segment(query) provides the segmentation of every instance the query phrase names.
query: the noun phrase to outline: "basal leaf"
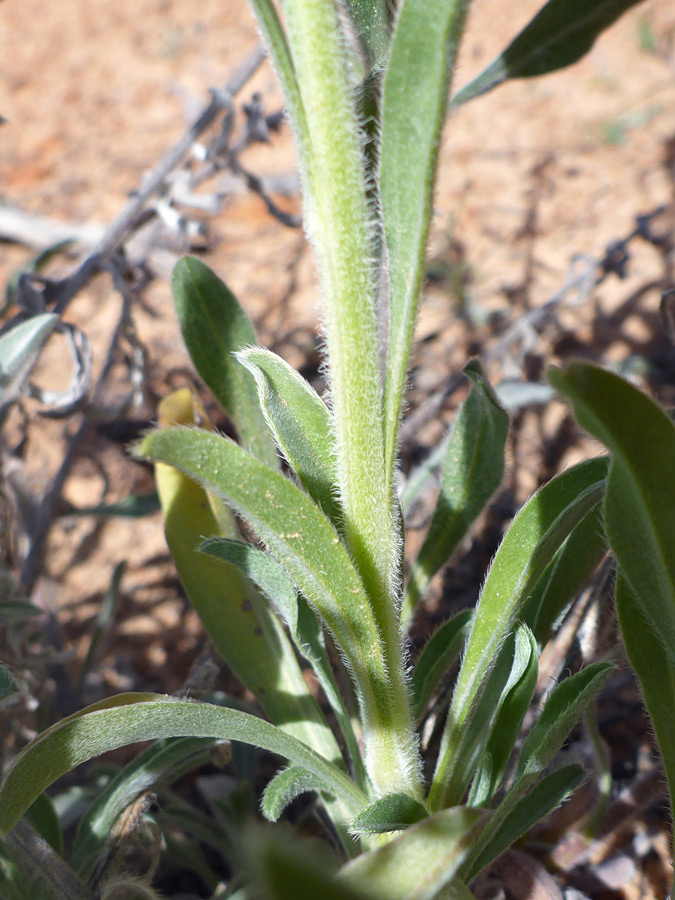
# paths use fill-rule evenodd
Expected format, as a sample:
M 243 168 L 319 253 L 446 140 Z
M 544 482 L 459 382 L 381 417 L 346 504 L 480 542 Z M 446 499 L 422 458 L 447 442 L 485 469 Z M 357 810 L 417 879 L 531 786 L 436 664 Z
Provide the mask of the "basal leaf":
M 549 0 L 529 23 L 497 58 L 478 76 L 456 94 L 451 100 L 451 109 L 488 92 L 509 79 L 538 76 L 566 67 L 578 61 L 591 49 L 597 37 L 625 12 L 641 0 L 595 0 L 591 3 L 581 0 Z
M 309 384 L 287 363 L 271 351 L 258 347 L 252 347 L 237 354 L 238 360 L 249 370 L 255 379 L 258 390 L 260 406 L 279 448 L 309 494 L 338 528 L 342 522 L 342 515 L 337 497 L 338 485 L 333 432 L 329 410 Z
M 288 805 L 302 793 L 321 790 L 323 786 L 314 774 L 300 766 L 294 766 L 282 770 L 276 774 L 272 780 L 268 783 L 262 798 L 262 811 L 265 818 L 272 822 L 277 822 Z
M 451 665 L 459 656 L 468 635 L 473 610 L 463 610 L 442 625 L 428 640 L 414 669 L 411 685 L 414 715 L 419 719 L 436 689 L 437 689 Z
M 334 762 L 341 760 L 339 747 L 305 681 L 288 638 L 276 614 L 254 586 L 235 565 L 199 553 L 199 547 L 205 535 L 221 533 L 221 523 L 217 520 L 211 500 L 204 488 L 178 469 L 159 463 L 156 467 L 156 481 L 164 514 L 165 535 L 181 580 L 192 603 L 214 644 L 235 674 L 254 695 L 271 720 Z M 189 420 L 192 408 L 189 397 L 178 391 L 160 405 L 160 421 L 168 421 L 167 407 L 171 408 L 174 420 L 179 414 L 183 421 Z M 179 404 L 182 399 L 188 407 L 180 413 Z
M 470 778 L 474 762 L 469 755 L 457 756 L 456 749 L 463 741 L 478 699 L 486 684 L 489 672 L 532 589 L 569 533 L 602 498 L 607 465 L 605 458 L 582 463 L 555 477 L 532 496 L 514 519 L 494 558 L 480 596 L 450 709 L 429 799 L 431 808 L 435 809 L 460 802 Z
M 478 810 L 460 807 L 441 811 L 411 826 L 398 837 L 383 846 L 362 855 L 341 869 L 337 880 L 366 892 L 370 896 L 384 900 L 430 900 L 453 879 L 485 820 L 485 812 Z
M 604 515 L 607 536 L 612 550 L 644 613 L 645 620 L 671 662 L 675 666 L 675 500 L 675 426 L 665 412 L 643 393 L 617 375 L 586 363 L 576 362 L 561 371 L 552 370 L 549 375 L 551 382 L 571 400 L 577 418 L 581 425 L 606 444 L 613 454 L 607 486 Z
M 378 834 L 403 830 L 428 816 L 428 812 L 423 804 L 406 794 L 397 793 L 384 796 L 375 801 L 361 811 L 353 820 L 350 825 L 350 831 L 354 834 Z
M 254 456 L 273 468 L 278 465 L 276 449 L 257 401 L 257 390 L 252 376 L 239 365 L 232 354 L 246 346 L 257 343 L 253 325 L 235 297 L 209 267 L 194 257 L 185 257 L 174 267 L 173 280 L 174 302 L 184 341 L 197 370 L 216 398 L 232 419 L 242 443 Z
M 266 552 L 244 541 L 225 537 L 211 537 L 201 543 L 199 550 L 205 555 L 218 558 L 236 566 L 257 586 L 273 605 L 293 635 L 297 633 L 298 623 L 298 598 L 294 584 L 279 563 Z
M 278 611 L 288 628 L 298 650 L 311 664 L 323 691 L 335 714 L 345 739 L 358 783 L 363 786 L 365 779 L 361 754 L 350 717 L 338 688 L 326 650 L 323 634 L 313 611 L 302 596 L 298 596 L 292 582 L 276 560 L 263 551 L 247 543 L 223 538 L 213 538 L 204 542 L 200 548 L 203 553 L 221 558 L 238 566 L 258 587 Z
M 365 735 L 376 743 L 379 753 L 389 753 L 386 769 L 369 758 L 370 746 L 366 746 L 366 762 L 369 776 L 383 794 L 389 792 L 382 779 L 394 778 L 399 787 L 411 779 L 411 739 L 409 701 L 405 684 L 396 685 L 388 671 L 379 632 L 361 581 L 332 524 L 305 493 L 282 475 L 271 470 L 227 438 L 193 429 L 178 428 L 156 431 L 148 435 L 137 450 L 138 455 L 179 467 L 183 472 L 223 498 L 243 516 L 285 569 L 301 592 L 318 612 L 334 636 L 351 667 L 358 690 Z M 410 786 L 414 794 L 419 788 Z
M 367 798 L 345 774 L 306 745 L 269 723 L 243 712 L 203 703 L 146 693 L 132 693 L 119 695 L 92 705 L 62 720 L 41 734 L 18 755 L 0 785 L 0 833 L 7 834 L 39 795 L 51 784 L 79 764 L 110 750 L 133 743 L 170 737 L 190 736 L 234 740 L 260 747 L 283 757 L 315 774 L 328 792 L 342 799 L 355 815 L 366 804 Z
M 379 164 L 379 184 L 383 226 L 388 255 L 389 297 L 389 333 L 384 402 L 386 446 L 386 464 L 393 470 L 397 445 L 397 437 L 425 256 L 425 249 L 431 209 L 432 190 L 441 130 L 445 115 L 449 77 L 454 65 L 469 3 L 465 0 L 400 0 L 383 83 Z
M 460 411 L 451 431 L 442 472 L 440 494 L 426 538 L 412 569 L 404 601 L 404 614 L 411 614 L 418 599 L 423 593 L 431 578 L 447 561 L 471 525 L 502 481 L 504 469 L 504 449 L 508 427 L 508 417 L 483 374 L 478 361 L 467 364 L 465 372 L 475 384 Z
M 547 816 L 569 797 L 583 781 L 588 773 L 578 764 L 570 764 L 559 769 L 542 778 L 529 793 L 521 797 L 483 850 L 477 855 L 467 860 L 461 871 L 466 881 L 471 881 L 493 860 L 512 845 L 539 821 Z

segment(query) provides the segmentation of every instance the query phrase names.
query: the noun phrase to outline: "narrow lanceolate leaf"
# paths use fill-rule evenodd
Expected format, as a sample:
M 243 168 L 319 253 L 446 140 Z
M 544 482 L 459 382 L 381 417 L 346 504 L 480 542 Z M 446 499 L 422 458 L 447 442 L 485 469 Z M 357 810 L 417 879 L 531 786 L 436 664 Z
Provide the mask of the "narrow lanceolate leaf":
M 338 474 L 346 540 L 369 597 L 388 655 L 389 669 L 395 679 L 402 666 L 396 600 L 399 579 L 400 543 L 392 480 L 385 465 L 382 414 L 381 364 L 375 304 L 378 288 L 373 262 L 373 225 L 366 197 L 366 186 L 359 126 L 345 56 L 345 39 L 340 22 L 338 4 L 324 0 L 282 0 L 290 44 L 309 132 L 309 175 L 305 190 L 307 230 L 315 249 L 322 286 Z
M 236 566 L 219 559 L 206 557 L 198 551 L 204 535 L 220 533 L 213 505 L 205 489 L 178 469 L 159 463 L 156 467 L 156 480 L 164 515 L 165 535 L 180 577 L 189 598 L 214 644 L 235 674 L 254 695 L 271 720 L 334 762 L 341 760 L 339 747 L 305 681 L 291 645 L 279 619 L 261 594 Z M 160 406 L 160 421 L 166 421 L 170 408 L 175 420 L 189 421 L 192 411 L 188 393 L 175 391 Z M 178 408 L 181 398 L 188 407 L 182 414 Z
M 268 784 L 263 795 L 261 807 L 264 817 L 272 822 L 277 822 L 288 805 L 301 794 L 313 791 L 320 791 L 324 786 L 315 775 L 302 767 L 294 766 L 279 771 Z
M 599 692 L 612 669 L 612 665 L 608 663 L 596 663 L 589 666 L 559 684 L 549 696 L 541 716 L 526 738 L 521 751 L 513 784 L 476 841 L 466 864 L 471 867 L 505 826 L 508 821 L 518 808 L 521 801 L 541 779 L 546 769 L 552 761 L 580 717 Z M 466 877 L 464 869 L 461 874 Z
M 594 663 L 566 679 L 553 690 L 546 703 L 539 719 L 526 738 L 521 751 L 515 780 L 541 774 L 561 747 L 581 715 L 599 692 L 613 668 L 612 663 Z
M 350 831 L 354 834 L 378 834 L 404 830 L 429 815 L 423 804 L 406 794 L 390 794 L 375 801 L 361 811 L 353 820 L 350 825 Z
M 451 100 L 451 109 L 488 92 L 509 79 L 537 76 L 563 68 L 577 62 L 591 49 L 597 37 L 625 12 L 641 0 L 596 0 L 592 4 L 582 0 L 550 0 L 498 57 L 478 76 L 456 94 Z
M 463 741 L 478 699 L 486 684 L 491 667 L 532 589 L 569 533 L 603 497 L 607 467 L 607 459 L 597 459 L 582 463 L 557 476 L 535 493 L 522 508 L 510 526 L 493 561 L 480 596 L 450 709 L 429 799 L 430 807 L 436 809 L 460 802 L 471 776 L 471 759 L 457 759 L 456 749 Z
M 638 678 L 646 706 L 655 731 L 669 785 L 671 809 L 675 809 L 675 717 L 673 713 L 675 706 L 675 668 L 660 642 L 655 639 L 651 630 L 646 625 L 644 613 L 625 577 L 619 570 L 616 587 L 616 608 L 627 654 Z
M 360 751 L 350 716 L 338 688 L 326 650 L 323 635 L 314 613 L 303 597 L 297 595 L 295 588 L 285 571 L 273 557 L 250 544 L 225 538 L 213 538 L 204 542 L 200 548 L 203 553 L 221 558 L 239 567 L 261 591 L 273 605 L 285 623 L 298 650 L 311 664 L 323 691 L 335 714 L 346 742 L 357 781 L 362 787 L 365 783 L 365 774 Z
M 465 372 L 474 383 L 470 395 L 460 411 L 454 424 L 447 447 L 442 473 L 439 497 L 426 538 L 412 569 L 404 601 L 404 615 L 411 615 L 418 599 L 422 595 L 432 576 L 446 563 L 474 520 L 501 483 L 504 470 L 504 449 L 508 427 L 508 417 L 483 374 L 479 362 L 473 361 L 466 366 Z
M 252 454 L 271 467 L 278 466 L 276 449 L 257 401 L 257 390 L 252 376 L 236 362 L 232 353 L 257 342 L 253 325 L 235 297 L 210 268 L 196 258 L 186 257 L 178 262 L 174 269 L 172 283 L 175 306 L 184 341 L 197 370 L 218 401 L 231 418 L 242 443 Z
M 469 4 L 467 0 L 400 0 L 384 79 L 381 106 L 381 129 L 379 183 L 384 233 L 388 255 L 389 289 L 389 334 L 384 406 L 385 414 L 386 462 L 392 474 L 395 461 L 398 429 L 424 262 L 425 247 L 431 211 L 431 197 L 441 130 L 446 108 L 449 77 L 454 66 Z
M 420 718 L 436 690 L 440 685 L 451 666 L 459 656 L 468 635 L 473 610 L 464 610 L 457 614 L 441 626 L 428 640 L 414 669 L 411 685 L 413 708 L 416 719 Z
M 400 836 L 387 844 L 361 856 L 346 865 L 339 873 L 339 880 L 382 900 L 430 900 L 451 881 L 472 845 L 485 819 L 484 811 L 460 807 L 439 812 L 411 826 Z
M 148 693 L 131 693 L 119 695 L 92 705 L 48 728 L 19 754 L 0 785 L 0 833 L 7 834 L 37 797 L 56 780 L 79 764 L 111 750 L 134 743 L 168 737 L 210 737 L 225 740 L 235 740 L 263 748 L 307 769 L 320 779 L 324 790 L 340 798 L 356 814 L 367 802 L 367 798 L 345 774 L 307 746 L 269 723 L 241 711 Z
M 305 493 L 282 475 L 270 470 L 229 439 L 194 429 L 177 428 L 156 431 L 148 435 L 137 450 L 138 455 L 175 466 L 227 501 L 245 519 L 290 575 L 297 587 L 319 613 L 337 641 L 351 667 L 357 688 L 367 744 L 366 755 L 368 773 L 380 793 L 409 789 L 414 795 L 419 790 L 413 769 L 416 751 L 410 721 L 409 701 L 405 684 L 388 671 L 378 629 L 361 581 L 332 524 Z
M 88 879 L 116 824 L 123 811 L 142 794 L 153 788 L 159 783 L 173 780 L 209 759 L 209 751 L 217 741 L 211 738 L 196 738 L 188 737 L 168 739 L 156 742 L 124 767 L 110 782 L 96 799 L 79 824 L 75 844 L 69 861 L 72 867 L 81 875 Z
M 266 349 L 255 347 L 238 353 L 237 358 L 254 376 L 258 390 L 260 406 L 279 448 L 304 487 L 335 525 L 340 528 L 342 516 L 337 498 L 338 488 L 334 438 L 330 413 L 321 399 L 303 377 L 277 355 Z
M 548 641 L 555 622 L 589 582 L 591 576 L 606 555 L 608 547 L 605 532 L 602 506 L 598 505 L 576 526 L 545 571 L 532 593 L 523 610 L 522 619 L 532 627 L 535 636 L 542 647 Z
M 59 316 L 51 313 L 45 313 L 33 317 L 17 325 L 0 338 L 0 406 L 10 403 L 16 396 L 22 384 L 36 361 L 41 349 L 59 321 Z
M 675 426 L 665 412 L 643 393 L 618 376 L 589 364 L 579 362 L 570 364 L 562 372 L 552 371 L 549 376 L 553 384 L 571 400 L 575 414 L 581 425 L 606 444 L 613 454 L 607 486 L 604 514 L 607 536 L 620 568 L 643 610 L 645 621 L 675 667 L 675 492 Z
M 284 97 L 286 114 L 288 115 L 295 133 L 302 167 L 305 174 L 307 169 L 306 151 L 309 141 L 309 136 L 296 72 L 284 30 L 272 0 L 250 0 L 250 4 L 263 35 L 269 56 L 278 77 Z
M 462 869 L 462 874 L 467 881 L 471 881 L 493 860 L 512 845 L 539 821 L 543 819 L 552 812 L 572 794 L 588 774 L 580 764 L 569 764 L 547 775 L 527 794 L 521 797 L 481 852 L 470 860 L 468 858 Z
M 510 674 L 499 701 L 499 708 L 490 733 L 481 765 L 472 785 L 469 800 L 471 806 L 488 806 L 499 787 L 518 737 L 523 720 L 528 710 L 536 687 L 538 671 L 538 646 L 533 634 L 527 626 L 520 624 L 516 627 L 513 663 Z

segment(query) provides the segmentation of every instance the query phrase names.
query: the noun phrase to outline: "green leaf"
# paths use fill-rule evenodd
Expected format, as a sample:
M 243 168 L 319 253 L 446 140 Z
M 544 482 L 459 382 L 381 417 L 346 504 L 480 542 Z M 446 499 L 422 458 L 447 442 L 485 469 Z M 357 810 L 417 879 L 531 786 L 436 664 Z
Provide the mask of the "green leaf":
M 273 65 L 284 95 L 285 109 L 293 127 L 305 177 L 307 177 L 307 147 L 309 143 L 309 133 L 295 68 L 284 30 L 272 0 L 250 0 L 250 5 L 253 11 L 265 41 L 268 54 Z
M 89 877 L 97 862 L 98 857 L 113 833 L 114 827 L 121 814 L 143 793 L 155 787 L 158 783 L 171 781 L 209 759 L 209 752 L 216 742 L 213 738 L 182 737 L 165 739 L 157 742 L 145 750 L 124 767 L 107 785 L 91 806 L 80 822 L 69 864 L 82 876 Z
M 613 667 L 608 663 L 596 663 L 589 666 L 559 684 L 550 695 L 539 719 L 526 738 L 521 751 L 513 784 L 477 839 L 466 865 L 471 867 L 505 826 L 506 821 L 513 815 L 521 800 L 541 778 L 580 717 L 599 692 Z
M 606 554 L 608 549 L 604 526 L 602 507 L 598 504 L 574 529 L 559 550 L 535 587 L 522 612 L 522 618 L 532 627 L 536 638 L 542 646 L 547 642 L 556 621 L 568 606 L 582 591 Z
M 261 591 L 273 605 L 289 629 L 294 640 L 298 630 L 298 596 L 292 581 L 276 560 L 266 552 L 246 542 L 225 537 L 212 537 L 202 542 L 199 548 L 200 552 L 208 556 L 215 557 L 237 566 Z
M 109 585 L 102 598 L 93 628 L 91 628 L 91 636 L 87 652 L 80 671 L 79 680 L 79 691 L 83 689 L 86 677 L 95 662 L 102 641 L 112 624 L 119 599 L 122 578 L 126 567 L 126 561 L 121 561 L 114 568 Z
M 68 504 L 59 515 L 61 516 L 93 516 L 110 517 L 139 518 L 156 513 L 161 509 L 158 495 L 156 490 L 145 494 L 129 495 L 117 503 L 101 504 L 90 506 L 76 507 Z
M 234 352 L 257 342 L 252 323 L 231 292 L 209 267 L 194 257 L 184 257 L 174 268 L 172 284 L 176 311 L 185 343 L 197 370 L 225 411 L 230 415 L 242 443 L 254 456 L 273 468 L 278 466 L 276 449 L 257 401 L 257 392 L 254 380 L 232 357 Z
M 255 347 L 239 352 L 236 357 L 251 373 L 256 381 L 260 406 L 279 448 L 304 487 L 336 527 L 340 528 L 343 517 L 337 497 L 337 469 L 335 457 L 335 440 L 332 429 L 331 417 L 326 405 L 302 376 L 277 355 L 266 349 Z
M 538 672 L 538 646 L 533 634 L 526 625 L 519 624 L 516 628 L 514 654 L 511 671 L 500 698 L 498 711 L 491 730 L 482 762 L 473 784 L 469 798 L 469 805 L 481 807 L 489 804 L 500 785 L 510 757 L 516 743 L 524 717 L 528 710 L 536 687 Z
M 406 518 L 410 511 L 435 476 L 437 470 L 442 466 L 446 453 L 447 443 L 451 434 L 451 429 L 438 444 L 432 449 L 424 460 L 410 472 L 400 493 L 400 503 L 403 514 Z
M 148 435 L 136 451 L 138 455 L 175 466 L 226 500 L 241 514 L 286 570 L 298 588 L 319 613 L 341 648 L 352 670 L 358 691 L 366 740 L 376 742 L 378 753 L 386 754 L 386 765 L 369 758 L 372 745 L 366 745 L 366 766 L 369 775 L 382 794 L 411 783 L 411 755 L 415 752 L 410 724 L 409 701 L 406 684 L 395 680 L 396 673 L 388 670 L 378 629 L 361 581 L 334 527 L 308 496 L 285 477 L 269 469 L 227 438 L 194 429 L 177 428 L 155 431 Z
M 63 855 L 63 835 L 59 819 L 51 799 L 44 792 L 35 800 L 26 812 L 26 819 L 57 853 Z
M 371 895 L 336 880 L 335 873 L 337 867 L 335 858 L 328 854 L 324 845 L 311 841 L 292 841 L 285 835 L 280 835 L 277 828 L 258 833 L 254 832 L 249 835 L 246 843 L 253 877 L 259 882 L 260 890 L 257 895 L 269 900 L 365 900 L 373 900 Z M 248 893 L 242 899 L 250 897 Z M 241 900 L 237 893 L 236 900 Z
M 16 681 L 8 669 L 0 662 L 0 702 L 10 695 L 19 691 L 19 687 Z
M 0 404 L 4 405 L 13 401 L 18 393 L 24 380 L 34 365 L 43 346 L 59 321 L 59 316 L 50 312 L 30 317 L 31 318 L 15 326 L 0 338 Z
M 335 714 L 346 741 L 358 783 L 363 786 L 365 782 L 365 773 L 359 747 L 350 716 L 341 697 L 325 647 L 322 631 L 312 610 L 303 597 L 297 595 L 294 585 L 276 560 L 263 551 L 247 543 L 224 538 L 212 538 L 202 543 L 200 550 L 208 555 L 216 556 L 238 566 L 258 587 L 278 611 L 284 621 L 299 652 L 310 662 L 323 691 Z
M 560 768 L 541 779 L 529 793 L 521 797 L 482 851 L 474 858 L 462 867 L 462 873 L 466 881 L 471 881 L 493 860 L 512 845 L 539 821 L 547 816 L 569 797 L 584 780 L 587 773 L 581 765 L 575 763 Z
M 625 12 L 641 0 L 595 0 L 591 3 L 581 0 L 549 0 L 536 15 L 499 56 L 478 76 L 456 94 L 451 100 L 451 109 L 488 92 L 509 79 L 539 76 L 568 66 L 578 61 L 591 49 L 597 37 Z
M 350 825 L 350 831 L 354 834 L 378 834 L 404 830 L 429 815 L 423 804 L 406 794 L 397 793 L 384 796 L 375 801 L 361 811 L 353 820 Z
M 411 685 L 414 713 L 418 721 L 426 708 L 434 692 L 439 686 L 450 667 L 458 657 L 468 636 L 471 619 L 473 614 L 473 610 L 463 610 L 442 625 L 438 629 L 429 639 L 424 647 L 414 670 Z
M 424 263 L 438 148 L 446 109 L 449 77 L 453 70 L 469 4 L 468 0 L 400 0 L 384 78 L 381 105 L 381 126 L 379 181 L 383 228 L 387 250 L 389 285 L 389 333 L 384 400 L 386 464 L 393 474 L 397 445 L 397 436 Z
M 0 625 L 3 625 L 14 622 L 22 621 L 44 613 L 44 610 L 30 603 L 22 601 L 4 601 L 0 603 Z
M 613 668 L 612 663 L 593 663 L 561 682 L 551 693 L 535 726 L 531 729 L 522 746 L 515 778 L 518 780 L 540 775 L 561 747 L 583 712 L 597 695 Z
M 613 455 L 608 481 L 604 512 L 606 532 L 612 550 L 643 611 L 645 620 L 671 662 L 675 666 L 675 496 L 675 477 L 673 473 L 675 454 L 675 426 L 666 413 L 643 393 L 618 376 L 586 363 L 571 363 L 561 372 L 553 370 L 548 374 L 552 383 L 570 399 L 579 423 L 608 446 Z
M 357 35 L 364 50 L 368 61 L 371 66 L 383 60 L 386 55 L 390 41 L 390 7 L 386 0 L 346 0 L 346 6 L 355 28 Z
M 596 459 L 577 465 L 555 477 L 532 496 L 515 517 L 494 558 L 480 596 L 449 713 L 429 798 L 430 808 L 435 809 L 460 802 L 471 776 L 474 761 L 469 753 L 458 758 L 455 748 L 463 742 L 479 697 L 485 686 L 491 669 L 527 598 L 555 553 L 572 530 L 603 497 L 607 459 Z
M 307 746 L 269 723 L 243 712 L 203 703 L 146 693 L 132 693 L 119 695 L 92 705 L 61 721 L 45 731 L 19 754 L 0 785 L 0 833 L 7 834 L 36 798 L 51 784 L 79 764 L 111 750 L 134 743 L 168 737 L 190 736 L 234 740 L 260 747 L 283 757 L 315 774 L 326 791 L 342 799 L 355 815 L 366 804 L 367 798 L 345 774 Z
M 272 721 L 335 762 L 342 760 L 339 747 L 305 681 L 291 645 L 280 621 L 270 606 L 237 566 L 200 553 L 199 548 L 204 536 L 219 533 L 221 528 L 209 496 L 203 487 L 179 470 L 160 463 L 156 467 L 156 481 L 164 513 L 165 535 L 181 580 L 190 599 L 216 648 L 245 686 L 249 688 Z M 173 394 L 160 405 L 160 420 L 166 420 L 166 409 L 171 407 L 174 416 L 180 414 L 179 402 L 188 398 Z M 191 411 L 186 408 L 181 417 L 189 418 Z M 201 435 L 221 439 L 202 430 Z M 187 432 L 197 437 L 199 431 Z
M 288 805 L 301 794 L 313 791 L 320 792 L 323 786 L 314 774 L 298 765 L 279 771 L 268 784 L 263 795 L 261 807 L 263 814 L 268 821 L 277 822 Z
M 646 627 L 644 612 L 623 574 L 619 569 L 616 586 L 616 607 L 626 652 L 638 678 L 646 706 L 655 731 L 669 785 L 671 809 L 675 809 L 675 717 L 673 713 L 675 706 L 675 669 L 669 655 L 664 651 L 662 643 L 656 640 L 651 629 Z
M 404 611 L 410 615 L 433 575 L 445 564 L 471 525 L 502 481 L 504 469 L 504 449 L 508 427 L 508 417 L 483 374 L 480 364 L 474 360 L 464 370 L 474 384 L 467 400 L 462 407 L 454 424 L 447 447 L 441 479 L 440 494 L 426 538 L 412 569 L 404 603 Z
M 363 891 L 374 898 L 385 900 L 431 900 L 455 875 L 485 820 L 484 811 L 460 807 L 441 811 L 411 826 L 398 837 L 385 845 L 362 855 L 341 869 L 338 880 Z

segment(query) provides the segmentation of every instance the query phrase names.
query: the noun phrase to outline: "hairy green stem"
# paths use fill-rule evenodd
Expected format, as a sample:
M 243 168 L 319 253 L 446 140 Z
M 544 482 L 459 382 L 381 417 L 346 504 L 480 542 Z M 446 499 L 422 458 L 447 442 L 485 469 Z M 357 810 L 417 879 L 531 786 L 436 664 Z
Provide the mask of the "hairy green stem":
M 400 544 L 397 512 L 385 463 L 380 366 L 375 305 L 376 293 L 372 224 L 367 201 L 362 149 L 352 90 L 349 84 L 337 7 L 332 0 L 283 0 L 289 40 L 307 126 L 300 155 L 304 163 L 306 227 L 315 249 L 323 292 L 340 495 L 344 516 L 344 530 L 349 550 L 362 577 L 385 648 L 394 720 L 386 733 L 365 734 L 367 755 L 376 767 L 392 765 L 392 758 L 407 760 L 406 772 L 399 772 L 399 789 L 419 792 L 419 762 L 401 651 L 398 603 Z

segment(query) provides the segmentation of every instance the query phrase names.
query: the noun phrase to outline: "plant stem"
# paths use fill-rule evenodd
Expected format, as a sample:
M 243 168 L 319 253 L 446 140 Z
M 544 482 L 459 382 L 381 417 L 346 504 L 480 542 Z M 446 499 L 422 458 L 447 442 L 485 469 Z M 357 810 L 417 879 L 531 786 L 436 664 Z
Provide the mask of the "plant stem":
M 405 757 L 408 771 L 398 789 L 419 791 L 418 758 L 402 658 L 398 607 L 400 544 L 397 513 L 385 464 L 380 365 L 375 306 L 376 290 L 372 224 L 367 202 L 363 155 L 337 9 L 332 0 L 285 0 L 283 7 L 307 125 L 305 146 L 300 149 L 305 184 L 306 226 L 316 252 L 323 292 L 339 483 L 347 546 L 362 577 L 383 642 L 391 690 L 392 733 L 373 739 L 380 749 L 368 758 L 382 757 L 383 765 L 390 766 L 384 746 L 389 744 L 395 758 Z

